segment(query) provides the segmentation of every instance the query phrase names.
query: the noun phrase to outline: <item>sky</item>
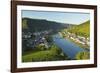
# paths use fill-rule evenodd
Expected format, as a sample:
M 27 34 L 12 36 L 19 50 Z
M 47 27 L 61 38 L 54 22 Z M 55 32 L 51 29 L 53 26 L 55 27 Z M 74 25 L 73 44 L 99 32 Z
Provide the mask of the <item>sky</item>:
M 22 18 L 27 17 L 27 18 L 40 19 L 45 19 L 50 21 L 54 21 L 62 23 L 76 24 L 80 24 L 90 19 L 90 14 L 88 13 L 83 13 L 69 12 L 62 12 L 48 11 L 41 11 L 27 10 L 22 10 Z

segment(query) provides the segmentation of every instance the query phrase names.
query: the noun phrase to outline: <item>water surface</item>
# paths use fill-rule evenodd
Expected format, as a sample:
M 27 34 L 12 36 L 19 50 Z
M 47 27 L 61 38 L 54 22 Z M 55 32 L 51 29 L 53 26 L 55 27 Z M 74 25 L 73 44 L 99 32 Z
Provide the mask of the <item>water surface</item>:
M 63 52 L 67 55 L 68 55 L 69 58 L 74 59 L 76 55 L 78 52 L 82 52 L 85 51 L 85 50 L 77 45 L 73 42 L 67 39 L 63 38 L 58 34 L 54 35 L 53 36 L 53 40 L 56 45 L 61 48 Z

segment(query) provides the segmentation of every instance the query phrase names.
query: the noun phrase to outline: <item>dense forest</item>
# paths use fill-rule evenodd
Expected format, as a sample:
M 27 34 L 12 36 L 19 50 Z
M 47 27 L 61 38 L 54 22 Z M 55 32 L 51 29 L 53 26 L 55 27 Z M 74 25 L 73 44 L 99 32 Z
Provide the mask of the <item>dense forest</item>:
M 26 18 L 22 18 L 22 28 L 23 32 L 34 32 L 38 31 L 39 33 L 39 31 L 50 30 L 55 30 L 53 31 L 59 30 L 63 28 L 69 27 L 69 24 L 60 23 L 52 21 L 50 21 L 43 19 L 38 19 Z

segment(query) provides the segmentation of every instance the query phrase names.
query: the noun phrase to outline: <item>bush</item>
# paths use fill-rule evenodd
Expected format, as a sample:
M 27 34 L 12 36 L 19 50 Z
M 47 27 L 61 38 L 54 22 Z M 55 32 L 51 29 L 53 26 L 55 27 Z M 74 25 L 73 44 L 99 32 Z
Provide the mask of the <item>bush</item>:
M 36 46 L 35 49 L 39 51 L 46 50 L 47 49 L 44 44 L 40 44 Z
M 88 52 L 79 52 L 76 56 L 75 58 L 78 60 L 83 60 L 91 58 L 90 57 L 90 53 Z
M 56 54 L 60 54 L 62 52 L 60 48 L 59 49 L 56 45 L 52 45 L 50 49 L 50 50 Z

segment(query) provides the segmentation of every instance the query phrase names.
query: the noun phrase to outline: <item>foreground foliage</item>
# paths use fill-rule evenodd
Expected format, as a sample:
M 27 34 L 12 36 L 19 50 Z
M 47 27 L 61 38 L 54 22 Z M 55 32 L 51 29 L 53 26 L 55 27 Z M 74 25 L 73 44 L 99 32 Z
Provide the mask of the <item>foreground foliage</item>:
M 90 58 L 90 53 L 88 52 L 80 52 L 76 55 L 76 59 L 79 60 L 85 60 Z
M 37 61 L 35 62 L 40 61 L 51 61 L 64 60 L 68 59 L 67 56 L 65 56 L 62 52 L 56 45 L 52 45 L 51 47 L 47 49 L 43 49 L 43 47 L 42 45 L 42 49 L 38 51 L 32 53 L 32 52 L 28 54 L 22 56 L 22 61 L 25 62 L 33 62 Z M 40 46 L 39 47 L 40 49 Z

